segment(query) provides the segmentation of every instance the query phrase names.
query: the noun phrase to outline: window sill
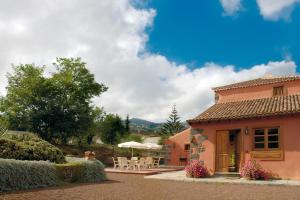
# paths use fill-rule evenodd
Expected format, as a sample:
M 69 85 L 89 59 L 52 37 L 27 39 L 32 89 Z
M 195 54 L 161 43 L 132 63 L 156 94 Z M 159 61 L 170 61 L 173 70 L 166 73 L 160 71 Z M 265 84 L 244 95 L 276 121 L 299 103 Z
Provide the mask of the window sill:
M 252 151 L 250 152 L 251 158 L 262 160 L 270 161 L 274 160 L 272 161 L 282 161 L 284 157 L 283 155 L 283 151 L 281 150 L 269 150 L 267 151 Z

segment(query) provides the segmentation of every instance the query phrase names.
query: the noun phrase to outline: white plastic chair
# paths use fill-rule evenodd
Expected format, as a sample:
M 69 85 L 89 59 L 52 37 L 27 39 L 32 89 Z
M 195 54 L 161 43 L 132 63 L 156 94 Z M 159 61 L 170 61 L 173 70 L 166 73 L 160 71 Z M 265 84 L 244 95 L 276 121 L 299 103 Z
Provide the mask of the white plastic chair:
M 114 166 L 114 169 L 118 167 L 119 167 L 119 163 L 117 159 L 116 161 L 114 157 L 112 157 L 113 162 Z

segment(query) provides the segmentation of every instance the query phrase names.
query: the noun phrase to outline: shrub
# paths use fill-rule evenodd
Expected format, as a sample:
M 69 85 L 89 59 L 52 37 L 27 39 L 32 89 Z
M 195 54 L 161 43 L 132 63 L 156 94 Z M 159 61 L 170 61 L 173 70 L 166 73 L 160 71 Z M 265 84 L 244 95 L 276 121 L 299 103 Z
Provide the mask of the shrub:
M 186 174 L 187 177 L 196 178 L 201 178 L 208 177 L 209 175 L 209 173 L 206 167 L 201 164 L 200 161 L 196 160 L 192 160 L 185 168 Z
M 249 159 L 244 165 L 241 170 L 241 176 L 248 179 L 253 180 L 268 180 L 270 178 L 268 173 L 264 170 L 262 169 L 261 165 L 254 160 L 253 159 Z
M 49 162 L 43 161 L 24 161 L 9 159 L 0 159 L 0 192 L 14 190 L 28 189 L 44 187 L 51 186 L 59 185 L 59 181 L 56 173 L 55 164 Z
M 22 134 L 6 134 L 0 137 L 0 158 L 14 159 L 21 160 L 44 160 L 44 161 L 48 160 L 52 162 L 59 163 L 65 163 L 65 158 L 61 150 L 53 145 L 43 140 L 31 133 L 24 133 Z
M 8 191 L 29 189 L 60 185 L 65 182 L 93 183 L 102 181 L 106 179 L 106 175 L 104 171 L 104 165 L 100 161 L 96 160 L 87 161 L 83 159 L 72 158 L 67 160 L 70 162 L 63 164 L 55 164 L 50 162 L 44 161 L 25 161 L 10 159 L 0 159 L 0 192 Z
M 106 180 L 106 175 L 104 171 L 104 166 L 100 161 L 96 160 L 89 160 L 87 161 L 81 158 L 68 158 L 68 163 L 64 164 L 57 164 L 56 166 L 59 178 L 67 182 L 79 182 L 90 183 L 99 182 L 105 180 Z

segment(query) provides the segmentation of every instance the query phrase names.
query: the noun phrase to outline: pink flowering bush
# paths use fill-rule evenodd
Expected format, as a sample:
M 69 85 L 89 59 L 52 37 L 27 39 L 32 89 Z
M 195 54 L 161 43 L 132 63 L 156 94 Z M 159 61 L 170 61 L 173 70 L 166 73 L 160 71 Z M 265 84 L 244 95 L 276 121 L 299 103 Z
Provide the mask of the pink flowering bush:
M 269 173 L 262 169 L 261 165 L 254 160 L 253 159 L 249 159 L 242 168 L 241 171 L 241 176 L 248 179 L 253 180 L 268 180 L 270 178 Z
M 187 178 L 188 177 L 195 178 L 199 178 L 208 177 L 209 175 L 209 173 L 206 167 L 201 164 L 200 161 L 196 160 L 192 160 L 185 168 Z

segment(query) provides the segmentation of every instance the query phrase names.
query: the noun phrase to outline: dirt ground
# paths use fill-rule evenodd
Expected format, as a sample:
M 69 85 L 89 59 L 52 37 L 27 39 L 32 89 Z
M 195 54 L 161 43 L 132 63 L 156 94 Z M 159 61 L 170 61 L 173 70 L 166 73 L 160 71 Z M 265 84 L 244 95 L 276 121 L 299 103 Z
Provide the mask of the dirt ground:
M 75 184 L 63 187 L 55 187 L 43 189 L 38 189 L 27 191 L 8 193 L 0 195 L 0 200 L 74 200 L 117 200 L 121 199 L 132 200 L 186 200 L 191 200 L 195 199 L 200 200 L 264 200 L 300 200 L 300 187 L 274 186 L 239 185 L 223 184 L 205 184 L 181 182 L 152 180 L 145 179 L 140 175 L 108 174 L 109 181 L 98 184 Z

